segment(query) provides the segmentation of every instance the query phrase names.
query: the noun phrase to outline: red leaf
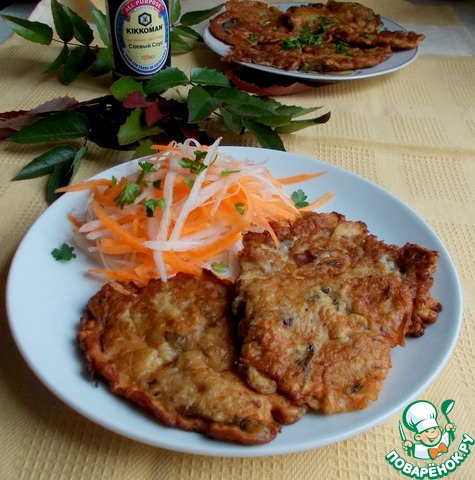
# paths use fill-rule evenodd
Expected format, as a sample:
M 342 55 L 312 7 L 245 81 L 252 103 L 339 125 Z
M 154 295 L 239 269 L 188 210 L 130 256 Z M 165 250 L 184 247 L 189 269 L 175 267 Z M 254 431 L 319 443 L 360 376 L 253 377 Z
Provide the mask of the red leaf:
M 145 113 L 146 124 L 147 126 L 151 126 L 155 124 L 161 120 L 164 116 L 164 115 L 160 110 L 159 106 L 157 102 L 153 102 L 155 103 L 152 103 L 146 108 Z
M 72 97 L 66 96 L 54 98 L 40 105 L 32 110 L 30 112 L 37 113 L 42 113 L 54 111 L 59 111 L 67 109 L 72 107 L 78 105 L 78 101 Z
M 139 91 L 134 91 L 127 95 L 123 102 L 123 107 L 133 109 L 138 108 L 145 108 L 149 106 L 150 104 L 143 96 Z
M 0 113 L 0 129 L 2 129 L 2 134 L 1 138 L 6 138 L 12 134 L 17 130 L 34 122 L 39 118 L 40 114 L 49 112 L 60 111 L 76 106 L 79 103 L 73 97 L 65 96 L 50 100 L 28 111 L 24 110 L 14 111 Z M 7 135 L 8 130 L 11 130 L 11 134 Z
M 256 79 L 255 73 L 251 76 L 247 70 L 240 70 L 231 68 L 226 71 L 227 76 L 236 87 L 245 92 L 261 96 L 278 96 L 294 94 L 309 91 L 317 87 L 325 85 L 324 83 L 307 83 L 297 82 L 292 79 L 290 81 L 287 77 L 271 74 L 263 74 L 260 71 L 258 83 L 254 80 Z
M 16 130 L 8 128 L 0 128 L 0 140 L 3 140 L 8 138 L 16 132 Z

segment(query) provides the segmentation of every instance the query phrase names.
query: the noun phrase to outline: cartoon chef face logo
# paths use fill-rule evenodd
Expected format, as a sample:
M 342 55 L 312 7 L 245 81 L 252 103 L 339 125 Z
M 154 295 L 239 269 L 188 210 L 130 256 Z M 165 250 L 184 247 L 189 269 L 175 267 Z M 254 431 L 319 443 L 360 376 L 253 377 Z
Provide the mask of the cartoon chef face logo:
M 454 424 L 449 421 L 448 414 L 452 409 L 455 403 L 453 400 L 447 400 L 441 404 L 441 410 L 447 422 L 445 427 L 441 427 L 438 422 L 438 413 L 436 408 L 432 403 L 425 401 L 417 401 L 410 404 L 406 407 L 402 417 L 405 427 L 413 433 L 414 442 L 407 438 L 401 423 L 399 425 L 400 435 L 403 442 L 402 446 L 409 456 L 421 459 L 427 459 L 432 460 L 443 454 L 447 453 L 450 443 L 455 437 L 454 433 L 456 428 Z

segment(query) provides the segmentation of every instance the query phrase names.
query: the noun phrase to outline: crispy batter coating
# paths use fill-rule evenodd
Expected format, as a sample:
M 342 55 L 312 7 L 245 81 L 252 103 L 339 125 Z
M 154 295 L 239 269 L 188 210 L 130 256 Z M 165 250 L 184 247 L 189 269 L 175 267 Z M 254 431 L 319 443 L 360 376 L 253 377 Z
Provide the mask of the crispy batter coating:
M 330 1 L 326 4 L 318 3 L 300 6 L 292 6 L 285 12 L 280 12 L 277 8 L 258 1 L 248 0 L 231 0 L 226 3 L 226 11 L 210 21 L 210 30 L 216 38 L 232 46 L 232 51 L 222 60 L 252 63 L 287 70 L 294 70 L 324 72 L 332 72 L 351 70 L 375 66 L 391 57 L 394 50 L 416 48 L 425 36 L 414 32 L 397 31 L 393 32 L 379 30 L 382 26 L 381 17 L 372 10 L 357 3 Z
M 244 247 L 240 254 L 241 273 L 237 280 L 238 295 L 234 302 L 234 311 L 240 317 L 239 334 L 242 341 L 240 367 L 248 382 L 256 391 L 267 392 L 281 391 L 297 404 L 330 413 L 362 409 L 376 399 L 391 366 L 390 349 L 397 345 L 404 345 L 405 335 L 422 336 L 426 324 L 436 321 L 441 305 L 429 295 L 438 258 L 437 252 L 412 244 L 401 247 L 386 244 L 369 233 L 364 223 L 347 221 L 343 215 L 308 213 L 291 223 L 282 222 L 272 225 L 281 245 L 278 249 L 268 233 L 247 233 L 244 237 Z
M 280 394 L 262 394 L 251 390 L 234 370 L 237 357 L 234 327 L 230 315 L 233 286 L 206 272 L 199 277 L 179 274 L 167 282 L 153 281 L 143 288 L 130 283 L 115 283 L 106 285 L 89 301 L 86 314 L 81 320 L 77 339 L 85 355 L 88 371 L 106 379 L 112 392 L 139 404 L 157 416 L 164 424 L 186 430 L 201 432 L 217 439 L 248 444 L 261 444 L 271 441 L 281 429 L 281 425 L 296 422 L 307 409 L 294 406 Z

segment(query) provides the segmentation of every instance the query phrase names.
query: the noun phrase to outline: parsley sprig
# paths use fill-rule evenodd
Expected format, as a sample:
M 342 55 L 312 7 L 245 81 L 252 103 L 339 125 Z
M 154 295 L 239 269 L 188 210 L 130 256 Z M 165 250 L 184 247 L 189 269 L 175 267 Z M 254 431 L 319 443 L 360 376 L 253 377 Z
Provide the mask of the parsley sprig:
M 307 199 L 307 195 L 300 189 L 298 189 L 291 194 L 291 198 L 297 208 L 301 208 L 306 206 L 310 203 L 306 201 Z
M 192 174 L 198 174 L 205 170 L 208 166 L 203 163 L 203 161 L 206 156 L 206 152 L 198 150 L 194 152 L 195 154 L 195 159 L 193 160 L 189 158 L 185 157 L 179 160 L 179 165 L 184 168 L 189 170 Z
M 136 199 L 142 192 L 141 187 L 137 183 L 133 182 L 126 178 L 125 184 L 123 188 L 115 200 L 117 205 L 122 209 L 127 204 L 133 204 Z
M 55 260 L 60 261 L 69 261 L 75 258 L 76 258 L 76 254 L 74 252 L 75 248 L 70 246 L 66 243 L 64 243 L 58 248 L 56 248 L 51 251 L 51 254 Z
M 159 209 L 164 210 L 166 207 L 166 201 L 163 197 L 159 199 L 146 199 L 140 202 L 142 204 L 146 207 L 146 213 L 147 217 L 154 217 L 156 208 L 161 208 Z

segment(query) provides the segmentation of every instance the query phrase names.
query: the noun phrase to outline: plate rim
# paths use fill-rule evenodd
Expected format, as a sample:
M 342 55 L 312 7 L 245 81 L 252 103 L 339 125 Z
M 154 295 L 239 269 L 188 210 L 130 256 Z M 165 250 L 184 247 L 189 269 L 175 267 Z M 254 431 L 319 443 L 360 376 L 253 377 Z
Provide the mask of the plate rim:
M 401 402 L 379 415 L 371 421 L 366 421 L 361 424 L 355 423 L 351 429 L 342 434 L 335 435 L 323 441 L 308 440 L 296 446 L 276 445 L 274 441 L 262 446 L 249 447 L 211 440 L 200 434 L 190 434 L 199 436 L 197 448 L 175 442 L 148 442 L 139 434 L 132 434 L 108 419 L 100 418 L 96 413 L 73 402 L 38 368 L 32 360 L 31 352 L 27 352 L 18 332 L 12 313 L 13 289 L 13 279 L 18 258 L 34 229 L 46 213 L 61 209 L 61 198 L 38 217 L 20 243 L 12 261 L 8 274 L 6 292 L 6 306 L 8 322 L 17 347 L 30 368 L 45 386 L 67 405 L 91 421 L 113 432 L 142 443 L 179 452 L 222 457 L 259 457 L 300 452 L 318 448 L 353 437 L 378 425 L 403 408 Z M 454 264 L 448 251 L 442 241 L 422 217 L 408 205 L 390 192 L 373 182 L 357 174 L 326 162 L 302 155 L 288 152 L 278 152 L 281 156 L 313 161 L 320 166 L 324 166 L 341 174 L 359 179 L 363 184 L 386 196 L 407 214 L 418 220 L 442 248 L 452 279 L 456 282 L 452 286 L 458 294 L 455 304 L 456 327 L 452 334 L 449 346 L 437 366 L 430 374 L 427 380 L 414 389 L 410 397 L 405 398 L 403 403 L 408 403 L 422 392 L 436 379 L 451 357 L 459 336 L 462 323 L 462 313 L 463 307 L 461 284 Z M 263 154 L 276 154 L 275 150 L 243 146 L 227 147 L 223 146 L 219 149 L 240 159 L 246 156 L 246 152 L 259 150 Z M 90 178 L 98 178 L 123 169 L 128 169 L 143 158 L 139 158 L 107 169 Z M 369 407 L 363 411 L 337 415 L 350 415 L 368 411 Z M 71 198 L 81 192 L 72 192 L 65 198 Z M 125 402 L 106 391 L 116 401 Z M 387 379 L 384 383 L 382 393 L 387 387 Z M 284 429 L 291 429 L 293 425 L 284 427 Z M 153 423 L 157 420 L 147 419 Z M 161 428 L 169 429 L 161 424 Z M 371 405 L 378 405 L 377 401 Z M 299 425 L 303 420 L 294 425 Z M 191 432 L 181 432 L 187 434 Z

